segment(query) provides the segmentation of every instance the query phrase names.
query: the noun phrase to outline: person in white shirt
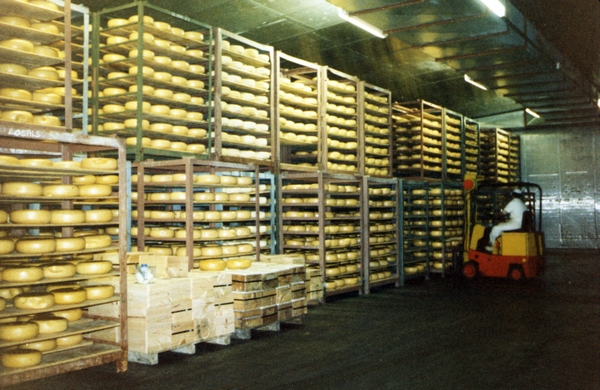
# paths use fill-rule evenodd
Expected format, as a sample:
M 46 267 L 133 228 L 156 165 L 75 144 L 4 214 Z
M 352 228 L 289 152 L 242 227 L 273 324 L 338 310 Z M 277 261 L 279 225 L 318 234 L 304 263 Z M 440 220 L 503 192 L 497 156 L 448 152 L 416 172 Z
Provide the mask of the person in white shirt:
M 492 228 L 489 238 L 490 240 L 489 244 L 485 249 L 491 252 L 496 239 L 505 231 L 520 229 L 522 225 L 523 214 L 527 209 L 527 208 L 523 201 L 523 195 L 521 190 L 515 189 L 512 193 L 513 198 L 507 205 L 502 212 L 506 215 L 508 215 L 508 220 L 497 225 Z

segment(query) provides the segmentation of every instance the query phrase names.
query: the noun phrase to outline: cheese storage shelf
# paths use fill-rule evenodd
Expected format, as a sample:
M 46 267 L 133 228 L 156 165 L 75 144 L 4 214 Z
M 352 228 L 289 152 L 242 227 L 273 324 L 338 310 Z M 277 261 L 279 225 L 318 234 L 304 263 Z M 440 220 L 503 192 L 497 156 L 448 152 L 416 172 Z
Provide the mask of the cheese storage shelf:
M 318 65 L 288 55 L 277 51 L 276 72 L 278 76 L 276 80 L 277 86 L 277 110 L 275 110 L 275 124 L 278 135 L 280 170 L 313 172 L 323 169 L 322 153 L 320 143 L 323 131 L 325 110 L 323 103 L 323 69 Z
M 398 179 L 375 178 L 363 176 L 361 187 L 365 189 L 363 199 L 362 210 L 363 214 L 364 228 L 362 235 L 362 251 L 364 282 L 365 293 L 368 294 L 372 288 L 393 283 L 397 288 L 400 284 L 401 266 L 400 248 L 401 244 L 398 233 L 400 218 L 399 214 L 401 209 L 399 200 L 398 185 Z
M 87 99 L 82 96 L 87 90 L 87 79 L 82 79 L 88 68 L 75 66 L 75 61 L 81 59 L 82 53 L 75 42 L 83 36 L 87 37 L 87 33 L 72 25 L 72 19 L 84 17 L 86 24 L 89 20 L 89 10 L 83 6 L 71 5 L 70 1 L 42 4 L 36 4 L 13 0 L 2 0 L 0 4 L 0 56 L 5 62 L 0 68 L 0 120 L 29 123 L 34 128 L 69 131 L 73 130 L 73 117 L 86 110 Z M 72 74 L 74 68 L 76 73 Z
M 403 207 L 400 217 L 401 222 L 399 232 L 400 240 L 402 244 L 399 248 L 401 255 L 402 272 L 401 279 L 401 283 L 408 279 L 418 277 L 423 277 L 428 278 L 430 269 L 429 256 L 429 250 L 427 239 L 429 235 L 429 230 L 428 217 L 429 213 L 428 190 L 428 183 L 424 181 L 420 181 L 400 180 L 400 201 Z
M 439 179 L 443 178 L 444 157 L 443 153 L 444 145 L 443 135 L 444 131 L 444 121 L 443 108 L 422 100 L 404 103 L 395 103 L 393 107 L 394 137 L 394 176 L 404 178 L 416 178 Z
M 476 175 L 479 173 L 480 145 L 479 123 L 468 118 L 464 118 L 464 159 L 465 173 L 468 173 Z
M 449 180 L 462 181 L 465 171 L 465 167 L 463 163 L 465 150 L 465 132 L 463 126 L 463 116 L 448 109 L 444 108 L 444 122 L 443 126 L 444 130 L 443 165 L 444 179 Z
M 213 97 L 212 82 L 213 60 L 212 29 L 208 26 L 142 1 L 136 1 L 126 6 L 102 10 L 94 15 L 93 46 L 92 54 L 95 82 L 92 97 L 92 133 L 104 135 L 116 135 L 126 139 L 128 159 L 141 161 L 147 158 L 162 159 L 174 159 L 184 157 L 209 159 L 211 131 L 209 107 Z
M 278 151 L 273 130 L 274 74 L 275 53 L 273 47 L 256 43 L 248 39 L 215 27 L 214 32 L 214 77 L 212 81 L 214 88 L 214 100 L 210 102 L 212 121 L 212 137 L 210 145 L 211 160 L 241 163 L 249 163 L 272 167 L 276 164 Z
M 271 252 L 273 216 L 271 209 L 275 205 L 271 198 L 273 189 L 269 180 L 256 165 L 182 159 L 171 161 L 146 161 L 135 165 L 137 174 L 134 178 L 137 185 L 137 206 L 133 213 L 136 224 L 137 233 L 133 234 L 139 250 L 161 251 L 160 253 L 188 257 L 189 268 L 197 267 L 198 261 L 205 259 L 221 259 L 255 255 L 260 258 L 260 248 Z
M 358 97 L 359 105 L 359 118 L 361 118 L 359 125 L 361 129 L 360 144 L 359 148 L 364 154 L 360 166 L 360 172 L 365 175 L 381 177 L 390 177 L 392 172 L 392 136 L 391 127 L 392 123 L 391 108 L 391 92 L 361 81 L 359 84 L 359 93 Z
M 521 151 L 520 144 L 520 136 L 515 136 L 511 134 L 509 152 L 509 182 L 517 182 L 521 181 L 521 164 L 520 155 Z
M 82 309 L 110 302 L 119 302 L 120 308 L 115 318 L 94 319 L 85 317 L 69 322 L 66 329 L 59 333 L 43 334 L 19 341 L 2 340 L 0 354 L 13 347 L 39 341 L 78 335 L 83 335 L 83 341 L 73 346 L 56 348 L 44 353 L 39 364 L 24 368 L 0 368 L 0 385 L 4 386 L 110 362 L 116 363 L 118 372 L 127 370 L 127 346 L 126 315 L 125 246 L 114 243 L 126 241 L 126 199 L 115 194 L 127 193 L 125 150 L 123 142 L 113 138 L 93 137 L 61 131 L 34 130 L 27 124 L 16 124 L 0 121 L 1 154 L 4 162 L 0 167 L 0 177 L 5 195 L 0 200 L 0 209 L 8 215 L 12 222 L 1 224 L 5 237 L 17 237 L 16 245 L 27 236 L 33 239 L 56 242 L 81 237 L 80 232 L 90 239 L 90 246 L 79 250 L 64 248 L 59 251 L 32 250 L 18 247 L 9 252 L 6 246 L 0 260 L 5 271 L 12 266 L 46 266 L 57 263 L 84 262 L 108 251 L 114 252 L 114 262 L 101 263 L 108 270 L 101 275 L 74 274 L 70 277 L 40 278 L 0 282 L 0 288 L 9 304 L 0 314 L 2 320 L 39 314 L 59 313 L 65 310 Z M 113 295 L 100 299 L 87 299 L 75 304 L 55 304 L 36 309 L 20 309 L 14 306 L 14 298 L 26 288 L 30 293 L 44 294 L 47 286 L 76 284 L 85 287 L 108 285 L 107 289 Z M 108 207 L 104 202 L 88 198 L 82 205 L 78 197 L 63 196 L 51 199 L 32 195 L 19 196 L 18 188 L 34 188 L 42 192 L 49 185 L 72 188 L 71 182 L 81 189 L 79 178 L 93 179 L 110 176 L 112 184 L 104 186 L 102 191 L 110 191 L 112 195 L 104 198 L 113 200 Z M 98 209 L 112 209 L 106 222 L 36 224 L 32 222 L 19 223 L 17 212 L 67 213 L 92 211 Z M 62 169 L 64 165 L 78 165 L 73 160 L 94 164 L 103 164 L 105 160 L 87 160 L 97 154 L 108 151 L 116 152 L 118 160 L 109 164 L 115 168 L 103 169 L 102 165 L 96 165 L 98 169 Z M 97 332 L 109 328 L 115 328 L 120 339 L 116 342 L 91 341 Z M 97 246 L 91 244 L 96 238 L 104 243 Z M 17 188 L 14 193 L 6 188 Z M 11 323 L 3 321 L 3 326 Z
M 299 253 L 304 255 L 307 263 L 319 267 L 324 283 L 324 297 L 352 291 L 363 291 L 363 281 L 361 261 L 362 218 L 361 211 L 361 180 L 356 176 L 325 173 L 301 173 L 283 172 L 279 177 L 279 232 L 280 252 L 285 253 Z
M 480 134 L 480 174 L 483 175 L 485 182 L 509 183 L 510 154 L 510 133 L 504 130 L 497 128 L 491 129 L 482 129 Z

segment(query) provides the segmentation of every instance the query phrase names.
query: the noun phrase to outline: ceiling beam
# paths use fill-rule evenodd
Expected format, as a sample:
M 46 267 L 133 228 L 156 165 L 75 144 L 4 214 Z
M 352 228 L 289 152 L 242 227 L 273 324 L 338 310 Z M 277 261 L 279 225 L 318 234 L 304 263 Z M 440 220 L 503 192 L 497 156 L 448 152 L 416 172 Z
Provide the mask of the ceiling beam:
M 428 0 L 411 0 L 401 3 L 396 3 L 388 5 L 370 8 L 351 12 L 347 12 L 349 16 L 356 16 L 365 14 L 370 13 L 384 11 L 396 8 L 413 5 L 423 3 Z
M 502 96 L 507 97 L 528 96 L 529 95 L 533 96 L 546 95 L 561 93 L 576 91 L 577 90 L 573 87 L 569 87 L 571 88 L 566 88 L 555 90 L 543 91 L 545 90 L 539 91 L 517 92 L 513 93 L 505 94 Z
M 556 123 L 540 125 L 527 126 L 525 130 L 548 130 L 561 129 L 579 127 L 596 126 L 600 126 L 600 120 L 595 121 L 583 122 L 574 122 Z
M 589 109 L 593 109 L 595 105 L 588 101 L 582 102 L 564 103 L 564 102 L 552 104 L 543 105 L 539 106 L 535 105 L 535 103 L 526 105 L 530 108 L 533 109 L 537 112 L 551 112 L 567 110 L 574 107 L 585 107 Z
M 504 86 L 488 87 L 488 89 L 493 90 L 509 89 L 520 88 L 524 88 L 542 85 L 550 85 L 566 83 L 569 81 L 565 80 L 560 80 L 558 81 L 549 81 L 539 82 L 525 83 L 509 85 Z M 477 81 L 479 82 L 482 80 L 478 79 Z
M 480 82 L 503 79 L 511 79 L 526 78 L 541 76 L 557 72 L 554 70 L 549 70 L 547 71 L 527 72 L 521 73 L 517 73 L 506 75 L 492 76 L 488 77 L 478 78 L 476 79 Z
M 486 11 L 484 13 L 458 18 L 443 20 L 415 25 L 392 29 L 383 32 L 387 34 L 391 34 L 396 32 L 407 31 L 417 29 L 422 29 L 442 25 L 467 21 L 476 19 L 484 17 L 489 15 L 486 7 Z
M 463 68 L 459 70 L 466 72 L 479 71 L 494 70 L 503 68 L 520 67 L 530 65 L 539 64 L 542 60 L 529 60 L 525 61 L 508 62 L 499 64 L 484 66 L 476 66 L 469 68 Z
M 499 49 L 487 51 L 478 52 L 466 54 L 450 56 L 437 58 L 434 60 L 437 62 L 442 62 L 480 57 L 506 53 L 514 51 L 518 51 L 525 50 L 526 46 L 518 46 L 514 47 Z

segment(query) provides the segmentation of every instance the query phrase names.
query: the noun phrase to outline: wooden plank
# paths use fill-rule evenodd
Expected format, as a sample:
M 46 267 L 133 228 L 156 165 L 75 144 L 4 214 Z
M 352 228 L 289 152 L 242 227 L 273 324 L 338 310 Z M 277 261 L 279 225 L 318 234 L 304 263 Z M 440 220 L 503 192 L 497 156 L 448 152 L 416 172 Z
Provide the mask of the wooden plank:
M 245 292 L 233 292 L 234 301 L 235 300 L 247 300 L 266 297 L 271 296 L 276 296 L 278 290 L 274 289 L 270 289 L 268 290 L 253 291 Z
M 236 310 L 234 311 L 236 319 L 240 319 L 257 317 L 261 317 L 270 316 L 277 313 L 278 308 L 277 305 L 271 305 L 273 306 L 263 307 L 247 310 Z
M 276 288 L 279 284 L 278 280 L 274 279 L 269 280 L 264 280 L 248 282 L 239 282 L 235 281 L 232 286 L 234 291 L 252 291 L 272 289 Z
M 234 310 L 243 311 L 259 308 L 275 305 L 276 303 L 276 295 L 271 295 L 273 296 L 269 296 L 261 298 L 246 300 L 234 300 Z
M 276 300 L 278 304 L 282 303 L 291 302 L 292 298 L 292 294 L 291 285 L 287 285 L 285 286 L 281 286 L 276 288 Z

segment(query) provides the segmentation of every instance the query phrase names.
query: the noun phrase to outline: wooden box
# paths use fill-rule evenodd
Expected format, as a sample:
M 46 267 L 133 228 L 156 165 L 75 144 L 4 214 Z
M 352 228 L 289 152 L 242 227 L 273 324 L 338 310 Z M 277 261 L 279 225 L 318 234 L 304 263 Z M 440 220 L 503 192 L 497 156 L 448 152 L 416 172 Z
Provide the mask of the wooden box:
M 153 269 L 155 278 L 163 279 L 174 278 L 180 278 L 188 276 L 188 269 L 189 265 L 187 256 L 176 256 L 154 255 L 148 254 L 138 256 L 138 264 L 146 264 Z

